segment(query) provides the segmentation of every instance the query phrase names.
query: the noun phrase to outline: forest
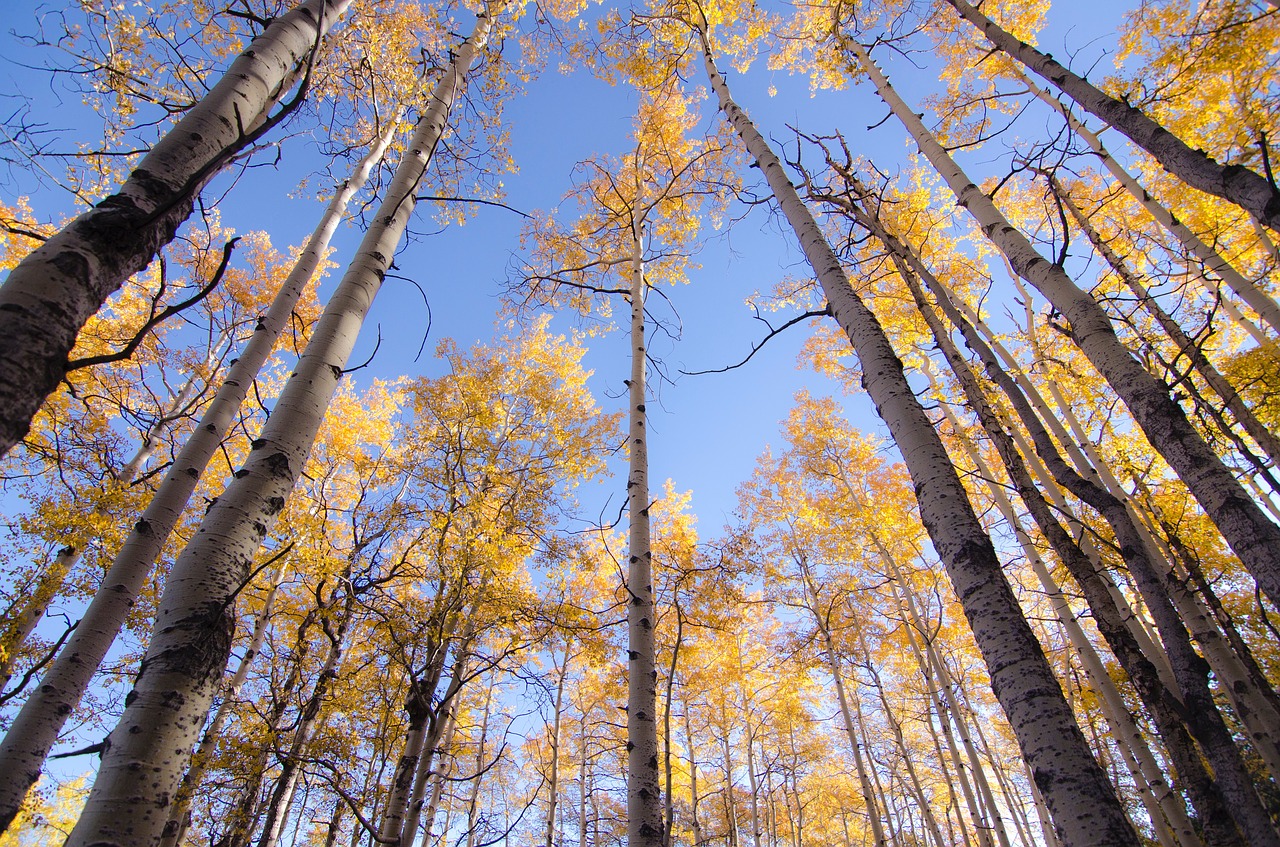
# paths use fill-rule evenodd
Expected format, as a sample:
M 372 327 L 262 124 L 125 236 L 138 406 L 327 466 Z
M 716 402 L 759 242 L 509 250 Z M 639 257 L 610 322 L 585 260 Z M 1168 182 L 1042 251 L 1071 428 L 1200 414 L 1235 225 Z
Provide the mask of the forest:
M 1273 161 L 1280 124 L 1280 0 L 1031 0 L 636 0 L 48 0 L 7 14 L 0 67 L 0 844 L 420 847 L 1280 847 L 1280 193 Z

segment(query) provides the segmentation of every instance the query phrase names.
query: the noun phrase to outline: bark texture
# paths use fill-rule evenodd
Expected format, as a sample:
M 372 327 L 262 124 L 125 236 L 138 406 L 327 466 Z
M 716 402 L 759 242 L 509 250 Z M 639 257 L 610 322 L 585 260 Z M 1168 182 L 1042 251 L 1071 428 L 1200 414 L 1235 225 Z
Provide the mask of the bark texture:
M 210 509 L 198 533 L 177 558 L 161 601 L 151 642 L 120 722 L 110 736 L 98 777 L 79 822 L 66 843 L 71 847 L 155 842 L 168 817 L 168 808 L 227 662 L 234 625 L 235 596 L 249 571 L 250 563 L 281 510 L 309 454 L 328 403 L 336 389 L 362 323 L 379 288 L 412 213 L 416 193 L 474 58 L 487 41 L 492 17 L 482 12 L 472 35 L 456 49 L 452 65 L 441 78 L 388 187 L 387 194 L 350 267 L 339 284 L 259 438 L 254 441 L 245 465 Z
M 350 200 L 363 185 L 391 142 L 394 120 L 334 196 L 312 236 L 213 399 L 118 552 L 77 627 L 22 708 L 0 745 L 0 829 L 11 819 L 27 790 L 38 778 L 45 761 L 65 723 L 79 703 L 128 616 L 169 537 L 183 513 L 207 465 L 234 425 L 240 408 L 264 363 L 270 357 L 298 302 L 326 251 Z
M 705 32 L 701 32 L 705 69 L 723 112 L 762 171 L 823 288 L 834 316 L 850 339 L 863 369 L 863 384 L 899 448 L 913 480 L 923 522 L 951 580 L 991 675 L 993 688 L 1051 812 L 1061 840 L 1068 847 L 1100 844 L 1137 846 L 1138 837 L 1125 816 L 1112 786 L 1094 757 L 1004 575 L 993 546 L 977 518 L 950 459 L 907 380 L 900 361 L 876 317 L 857 296 L 828 242 L 786 175 L 780 161 L 741 108 L 731 99 L 725 79 L 716 68 Z
M 309 0 L 274 20 L 231 65 L 218 84 L 153 147 L 118 191 L 78 217 L 13 268 L 0 291 L 0 456 L 24 437 L 36 412 L 64 375 L 68 356 L 83 325 L 130 276 L 146 267 L 191 213 L 194 200 L 204 185 L 229 162 L 224 153 L 268 119 L 268 112 L 294 84 L 320 39 L 345 10 L 351 0 Z
M 980 30 L 989 41 L 1065 93 L 1087 110 L 1103 120 L 1151 155 L 1167 170 L 1191 186 L 1237 204 L 1263 225 L 1273 230 L 1280 230 L 1280 192 L 1264 177 L 1241 165 L 1222 165 L 1203 151 L 1192 148 L 1136 107 L 1108 95 L 1045 54 L 1018 39 L 964 0 L 947 0 L 964 18 Z
M 1273 603 L 1280 604 L 1280 527 L 1270 521 L 1188 420 L 1165 386 L 1154 378 L 1119 340 L 1102 306 L 1072 281 L 1061 266 L 1048 262 L 1005 217 L 986 194 L 971 181 L 898 94 L 861 45 L 846 36 L 840 41 L 874 83 L 879 93 L 956 196 L 958 204 L 971 214 L 994 245 L 1003 253 L 1018 276 L 1036 288 L 1068 320 L 1075 343 L 1118 394 L 1149 441 L 1175 471 L 1223 535 L 1228 544 Z
M 629 383 L 629 460 L 627 490 L 629 518 L 628 607 L 628 650 L 627 773 L 628 847 L 662 847 L 663 827 L 656 711 L 657 705 L 654 603 L 652 586 L 646 420 L 646 352 L 644 302 L 645 286 L 640 223 L 634 226 L 630 294 L 631 377 Z

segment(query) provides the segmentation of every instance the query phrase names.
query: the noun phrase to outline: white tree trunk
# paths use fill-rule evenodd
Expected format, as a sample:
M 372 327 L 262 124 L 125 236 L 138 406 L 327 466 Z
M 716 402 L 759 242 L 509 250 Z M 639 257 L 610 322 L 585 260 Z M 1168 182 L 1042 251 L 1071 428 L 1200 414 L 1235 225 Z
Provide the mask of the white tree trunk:
M 84 323 L 127 278 L 145 267 L 189 216 L 197 193 L 228 163 L 225 152 L 268 119 L 268 112 L 295 83 L 320 38 L 340 17 L 351 0 L 309 0 L 274 20 L 230 66 L 216 85 L 147 153 L 118 192 L 77 218 L 12 269 L 0 292 L 0 456 L 27 433 L 32 417 L 63 376 L 67 358 Z
M 40 686 L 24 704 L 0 745 L 0 829 L 37 777 L 67 718 L 71 715 L 118 634 L 214 453 L 230 432 L 247 393 L 272 351 L 323 257 L 349 203 L 384 154 L 394 134 L 394 119 L 334 195 L 312 236 L 213 399 L 115 557 L 77 627 L 42 678 Z
M 167 818 L 167 809 L 227 660 L 236 596 L 254 555 L 279 514 L 309 454 L 327 406 L 336 389 L 360 327 L 385 274 L 414 208 L 414 197 L 474 58 L 487 41 L 492 18 L 482 12 L 471 37 L 458 47 L 452 64 L 434 89 L 430 107 L 423 114 L 355 260 L 336 289 L 260 437 L 254 441 L 247 463 L 210 509 L 198 534 L 176 560 L 161 602 L 152 640 L 125 713 L 110 737 L 97 780 L 67 847 L 156 840 Z
M 1239 205 L 1263 225 L 1275 230 L 1280 229 L 1280 193 L 1262 176 L 1240 165 L 1221 165 L 1203 151 L 1193 149 L 1137 108 L 1109 96 L 1047 55 L 1017 39 L 964 0 L 947 0 L 959 13 L 982 32 L 991 43 L 1022 63 L 1149 153 L 1167 170 L 1191 186 Z
M 797 553 L 795 557 L 801 570 L 802 580 L 807 606 L 812 615 L 822 640 L 822 645 L 827 659 L 828 671 L 831 675 L 846 735 L 850 745 L 867 816 L 871 827 L 874 847 L 886 847 L 887 841 L 876 791 L 872 789 L 854 721 L 854 716 L 849 704 L 849 697 L 839 665 L 839 659 L 825 619 L 820 609 L 817 589 L 802 554 Z M 865 658 L 870 665 L 870 656 Z
M 1119 341 L 1103 308 L 1068 277 L 1063 269 L 1043 258 L 1019 231 L 1011 225 L 987 195 L 969 179 L 896 92 L 862 46 L 847 37 L 842 42 L 872 80 L 880 94 L 954 193 L 958 204 L 967 210 L 1009 261 L 1016 273 L 1037 289 L 1067 318 L 1077 344 L 1124 402 L 1148 440 L 1178 474 L 1271 601 L 1280 605 L 1280 527 L 1271 522 L 1192 426 L 1165 386 L 1156 381 Z M 1054 801 L 1047 792 L 1045 799 L 1053 809 Z
M 739 106 L 731 99 L 725 80 L 715 66 L 705 32 L 701 32 L 705 69 L 723 112 L 762 171 L 825 292 L 833 315 L 850 339 L 863 369 L 863 384 L 900 449 L 917 490 L 921 518 L 959 596 L 976 641 L 991 672 L 994 691 L 1041 786 L 1065 844 L 1072 847 L 1102 843 L 1137 846 L 1138 841 L 1103 770 L 1094 759 L 1065 698 L 1005 578 L 993 546 L 974 513 L 954 467 L 905 376 L 902 365 L 877 319 L 857 296 L 822 231 L 788 179 L 779 160 Z
M 1222 256 L 1188 227 L 1180 221 L 1111 156 L 1097 135 L 1080 121 L 1065 105 L 1050 95 L 1015 68 L 1015 73 L 1036 97 L 1062 115 L 1071 127 L 1091 148 L 1108 171 L 1148 213 L 1181 243 L 1191 253 L 1215 273 L 1276 332 L 1280 332 L 1280 306 L 1254 283 L 1246 278 Z
M 641 224 L 638 218 L 633 226 L 630 293 L 630 317 L 631 377 L 629 381 L 629 457 L 627 491 L 629 526 L 627 584 L 628 609 L 627 806 L 628 847 L 662 847 L 663 827 L 656 711 L 657 706 L 655 628 L 651 559 L 646 413 L 646 351 L 644 303 L 646 283 L 644 277 Z
M 287 570 L 283 561 L 277 568 L 270 582 L 261 612 L 256 618 L 250 639 L 232 676 L 225 684 L 221 702 L 205 730 L 192 759 L 190 768 L 184 774 L 160 842 L 160 847 L 176 847 L 181 844 L 186 830 L 191 801 L 202 780 L 212 751 L 232 711 L 232 706 L 244 685 L 253 662 L 260 651 L 270 624 L 272 607 Z

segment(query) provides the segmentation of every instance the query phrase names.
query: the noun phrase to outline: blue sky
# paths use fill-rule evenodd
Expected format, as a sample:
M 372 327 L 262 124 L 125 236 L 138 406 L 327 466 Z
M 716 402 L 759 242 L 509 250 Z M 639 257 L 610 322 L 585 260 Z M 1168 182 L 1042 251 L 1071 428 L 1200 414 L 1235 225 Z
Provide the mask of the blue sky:
M 802 386 L 820 394 L 839 390 L 831 382 L 796 367 L 796 354 L 808 329 L 799 326 L 771 342 L 748 366 L 726 374 L 684 378 L 664 387 L 650 409 L 652 479 L 656 484 L 671 476 L 681 490 L 691 488 L 705 532 L 715 532 L 734 508 L 734 488 L 746 477 Z M 403 247 L 396 264 L 425 288 L 431 303 L 432 329 L 424 354 L 415 362 L 427 316 L 419 294 L 406 284 L 389 280 L 372 312 L 353 361 L 364 362 L 381 333 L 379 352 L 365 375 L 434 374 L 438 368 L 431 353 L 437 339 L 450 335 L 464 345 L 493 336 L 499 293 L 507 278 L 522 219 L 509 211 L 485 207 L 466 225 L 423 237 Z M 808 275 L 792 235 L 759 208 L 726 233 L 712 234 L 690 285 L 670 293 L 684 331 L 678 343 L 656 337 L 651 348 L 668 363 L 671 372 L 723 366 L 743 357 L 763 330 L 743 301 L 755 291 L 767 291 L 782 277 Z M 504 179 L 510 205 L 526 210 L 553 206 L 567 188 L 574 163 L 595 152 L 621 153 L 628 149 L 635 96 L 624 88 L 611 88 L 582 70 L 565 76 L 551 68 L 506 106 L 512 152 L 521 171 Z M 910 149 L 900 126 L 891 120 L 867 132 L 887 111 L 866 87 L 811 95 L 807 80 L 768 70 L 759 60 L 746 76 L 728 73 L 734 93 L 768 137 L 789 139 L 788 123 L 819 134 L 844 129 L 855 149 L 890 170 L 901 165 Z M 305 138 L 287 143 L 280 166 L 254 169 L 227 194 L 222 206 L 223 223 L 241 232 L 267 229 L 278 248 L 303 240 L 321 210 L 318 201 L 289 196 L 301 175 L 317 165 Z M 1095 40 L 1115 27 L 1117 4 L 1089 3 L 1059 4 L 1040 43 L 1062 56 L 1082 48 L 1090 58 L 1102 52 Z M 620 409 L 626 358 L 616 335 L 593 341 L 589 364 L 597 371 L 593 385 L 602 404 Z M 40 57 L 19 47 L 6 35 L 0 90 L 28 91 L 59 87 L 11 61 L 39 63 Z M 37 98 L 38 107 L 55 106 L 47 119 L 71 141 L 82 116 L 74 94 Z M 896 82 L 916 99 L 930 86 L 930 77 L 899 60 L 890 67 Z M 850 416 L 865 429 L 881 429 L 868 403 L 857 396 L 843 399 Z M 334 260 L 343 265 L 360 233 L 347 225 L 338 236 Z M 32 197 L 39 213 L 66 208 L 66 198 L 37 193 Z M 22 32 L 28 23 L 17 16 L 10 25 Z M 213 197 L 226 189 L 225 179 L 207 194 Z M 324 285 L 331 286 L 340 274 L 339 268 Z M 621 497 L 621 478 L 612 496 Z
M 659 386 L 656 402 L 649 404 L 653 490 L 670 476 L 681 490 L 692 489 L 704 534 L 715 534 L 735 508 L 735 488 L 746 479 L 801 387 L 818 394 L 840 393 L 836 384 L 797 366 L 797 353 L 809 329 L 802 325 L 773 340 L 747 366 L 727 373 L 683 378 Z M 352 361 L 363 362 L 378 345 L 377 356 L 359 378 L 438 374 L 433 346 L 446 335 L 465 346 L 497 334 L 499 295 L 508 278 L 522 219 L 508 210 L 481 206 L 467 224 L 444 229 L 422 222 L 414 229 L 429 233 L 403 246 L 396 260 L 401 273 L 414 278 L 425 289 L 431 305 L 431 336 L 419 358 L 427 312 L 416 289 L 390 279 L 376 302 Z M 689 285 L 669 293 L 683 331 L 679 342 L 656 334 L 650 347 L 671 372 L 719 367 L 741 360 L 765 331 L 744 302 L 753 292 L 770 290 L 782 278 L 809 274 L 790 232 L 761 207 L 724 232 L 710 232 Z M 568 188 L 574 164 L 594 153 L 620 154 L 629 149 L 636 95 L 625 87 L 611 87 L 582 70 L 557 74 L 555 64 L 504 107 L 518 173 L 504 177 L 508 204 L 523 210 L 552 208 Z M 784 144 L 792 137 L 788 124 L 816 134 L 844 130 L 853 149 L 892 173 L 915 148 L 868 87 L 811 93 L 807 79 L 768 70 L 762 58 L 744 75 L 727 70 L 733 92 L 766 135 Z M 309 195 L 296 197 L 298 180 L 321 164 L 305 135 L 287 142 L 278 165 L 254 168 L 232 185 L 227 176 L 215 183 L 205 196 L 222 196 L 222 222 L 240 232 L 267 229 L 279 249 L 303 241 L 323 208 L 312 196 L 322 182 L 313 179 Z M 93 138 L 92 116 L 59 81 L 22 65 L 40 65 L 48 56 L 20 45 L 10 32 L 1 37 L 0 94 L 32 93 L 33 114 L 56 131 L 63 149 L 77 141 L 80 122 Z M 1058 4 L 1040 43 L 1060 56 L 1078 54 L 1077 63 L 1086 66 L 1110 46 L 1121 9 L 1115 3 Z M 588 364 L 596 371 L 592 387 L 606 409 L 620 409 L 627 364 L 620 333 L 592 340 Z M 917 104 L 936 82 L 922 56 L 923 71 L 900 59 L 887 61 L 895 83 Z M 4 194 L 29 193 L 39 215 L 70 212 L 69 195 L 35 190 L 35 181 L 13 173 Z M 335 283 L 361 233 L 347 224 L 335 240 L 337 268 L 321 286 L 322 295 Z M 884 433 L 865 397 L 841 396 L 848 415 L 862 428 Z M 969 156 L 976 173 L 987 176 L 1000 146 Z M 625 482 L 620 474 L 599 496 L 615 511 Z M 1030 118 L 1018 126 L 1021 132 L 1042 133 L 1044 123 Z M 35 18 L 10 22 L 17 32 L 27 31 Z M 557 326 L 568 329 L 574 323 L 563 317 Z M 692 83 L 704 84 L 698 68 Z

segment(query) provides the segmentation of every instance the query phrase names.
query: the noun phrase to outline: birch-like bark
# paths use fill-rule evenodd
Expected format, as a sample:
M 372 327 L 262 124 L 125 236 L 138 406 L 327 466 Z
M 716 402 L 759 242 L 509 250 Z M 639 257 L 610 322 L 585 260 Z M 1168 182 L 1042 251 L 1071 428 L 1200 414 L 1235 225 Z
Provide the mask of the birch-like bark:
M 338 385 L 361 324 L 382 281 L 413 210 L 415 195 L 474 59 L 488 40 L 492 13 L 481 12 L 471 37 L 458 46 L 453 62 L 439 82 L 388 187 L 388 193 L 360 247 L 357 257 L 336 289 L 260 437 L 254 441 L 247 463 L 209 510 L 198 534 L 176 560 L 160 604 L 153 638 L 125 714 L 110 737 L 97 780 L 67 847 L 158 839 L 173 794 L 228 658 L 236 592 L 245 580 L 251 559 L 274 523 L 309 454 L 325 410 Z
M 663 827 L 657 731 L 656 658 L 650 536 L 646 411 L 646 346 L 644 305 L 645 287 L 641 225 L 638 217 L 633 226 L 629 301 L 630 317 L 631 377 L 629 383 L 629 455 L 627 493 L 629 524 L 627 587 L 628 605 L 627 826 L 629 847 L 662 847 Z
M 452 756 L 449 752 L 453 746 L 457 725 L 457 710 L 456 706 L 449 708 L 444 718 L 444 731 L 439 743 L 434 749 L 434 757 L 450 755 L 450 764 L 432 768 L 431 794 L 421 813 L 421 818 L 425 823 L 422 841 L 423 847 L 432 847 L 434 836 L 434 825 L 452 762 Z M 402 847 L 414 847 L 416 840 L 416 832 L 410 832 L 407 826 L 402 839 Z M 449 829 L 449 809 L 446 809 L 443 831 L 447 833 Z
M 478 833 L 480 786 L 484 774 L 487 737 L 492 704 L 493 688 L 491 685 L 486 691 L 479 733 L 476 744 L 475 775 L 472 779 L 471 791 L 467 807 L 467 824 L 466 847 L 476 847 Z M 580 847 L 586 847 L 585 842 L 585 790 L 584 788 L 580 810 Z M 581 764 L 585 775 L 585 755 Z M 585 786 L 585 777 L 582 784 Z
M 221 703 L 206 727 L 188 769 L 184 774 L 160 840 L 160 847 L 176 847 L 182 842 L 190 820 L 190 807 L 207 767 L 213 748 L 232 712 L 232 704 L 236 702 L 254 660 L 260 651 L 269 627 L 272 609 L 287 570 L 283 561 L 277 568 L 269 583 L 268 593 L 264 599 L 262 609 L 255 621 L 251 636 L 234 673 L 225 685 Z
M 290 746 L 281 763 L 281 771 L 277 778 L 267 805 L 266 819 L 256 847 L 275 847 L 281 835 L 283 826 L 288 817 L 302 769 L 302 758 L 320 723 L 320 711 L 329 690 L 339 675 L 338 670 L 346 646 L 346 634 L 354 612 L 355 596 L 349 585 L 350 571 L 350 567 L 342 577 L 346 584 L 342 612 L 335 628 L 326 621 L 321 622 L 330 644 L 311 695 L 303 707 L 293 734 Z M 330 604 L 338 598 L 331 598 Z
M 996 447 L 1019 494 L 1066 567 L 1081 586 L 1100 629 L 1155 719 L 1177 768 L 1206 827 L 1206 834 L 1213 844 L 1239 844 L 1227 805 L 1204 769 L 1181 724 L 1185 723 L 1200 738 L 1208 717 L 1194 714 L 1162 682 L 1123 624 L 1108 590 L 1101 584 L 1096 570 L 1058 523 L 1033 485 L 1019 456 L 954 347 L 946 340 L 945 333 L 935 322 L 934 332 Z M 1029 430 L 1042 458 L 1048 463 L 1057 480 L 1079 494 L 1088 494 L 1090 484 L 1071 472 L 1056 453 L 1031 409 L 974 331 L 940 295 L 940 303 L 986 365 L 989 373 L 1006 393 Z M 1122 554 L 1139 573 L 1150 569 L 1141 550 L 1146 546 L 1135 535 L 1122 504 L 1112 498 L 1107 505 L 1107 518 L 1121 539 Z M 1192 673 L 1188 665 L 1184 630 L 1181 643 L 1171 648 L 1175 684 L 1182 697 L 1186 697 Z M 1214 708 L 1205 702 L 1206 687 L 1195 695 L 1200 712 Z M 918 303 L 924 300 L 912 276 L 907 276 Z M 921 273 L 937 293 L 932 275 Z M 1177 639 L 1168 624 L 1161 631 Z M 927 307 L 921 311 L 933 322 Z M 1222 763 L 1231 772 L 1231 762 Z
M 345 10 L 351 0 L 308 0 L 275 20 L 236 59 L 216 85 L 145 156 L 118 191 L 78 217 L 13 268 L 0 290 L 0 456 L 27 433 L 33 416 L 64 375 L 66 363 L 81 327 L 130 276 L 146 267 L 191 213 L 196 195 L 231 159 L 226 155 L 268 120 L 268 112 L 297 81 L 322 37 Z
M 433 774 L 433 764 L 442 744 L 442 739 L 451 731 L 460 691 L 471 677 L 467 671 L 475 631 L 474 616 L 458 640 L 450 678 L 434 709 L 429 709 L 426 733 L 405 811 L 400 828 L 392 834 L 388 825 L 389 838 L 398 835 L 398 841 L 389 842 L 395 847 L 412 847 L 422 818 L 425 800 L 425 790 L 428 780 Z M 429 701 L 431 692 L 435 690 L 440 676 L 438 671 L 429 688 L 424 690 Z
M 1043 560 L 1004 490 L 998 483 L 986 461 L 963 429 L 949 405 L 942 402 L 941 407 L 962 442 L 967 454 L 984 481 L 988 491 L 1005 521 L 1011 528 L 1050 602 L 1056 616 L 1091 681 L 1100 694 L 1106 718 L 1160 843 L 1169 847 L 1195 847 L 1201 843 L 1180 800 L 1170 786 L 1115 683 L 1105 669 L 1105 665 L 1080 625 L 1060 587 Z
M 912 793 L 916 800 L 926 827 L 931 836 L 936 847 L 946 847 L 950 842 L 943 837 L 941 829 L 914 764 L 913 755 L 906 742 L 902 727 L 890 704 L 878 671 L 872 661 L 870 652 L 862 626 L 857 626 L 856 630 L 862 661 L 872 677 L 882 709 L 893 733 L 912 787 Z
M 548 782 L 548 800 L 544 842 L 544 847 L 555 847 L 556 820 L 559 786 L 559 763 L 560 757 L 562 713 L 565 684 L 569 668 L 571 644 L 566 636 L 565 651 L 558 669 L 556 693 L 554 701 L 554 712 L 549 743 L 551 756 L 550 771 Z
M 15 606 L 22 604 L 15 612 L 12 606 L 7 614 L 8 620 L 0 639 L 0 692 L 4 692 L 13 676 L 15 665 L 24 645 L 39 624 L 61 588 L 67 576 L 80 560 L 83 550 L 75 546 L 66 546 L 58 550 L 53 561 L 43 568 L 34 590 L 21 598 Z M 0 832 L 7 825 L 0 821 Z
M 1050 187 L 1093 246 L 1175 344 L 1179 355 L 1185 355 L 1201 376 L 1243 428 L 1264 452 L 1273 467 L 1280 466 L 1280 439 L 1262 424 L 1223 374 L 1214 367 L 1196 341 L 1187 335 L 1175 319 L 1162 308 L 1128 265 L 1108 244 L 1054 177 L 1049 175 Z
M 959 14 L 981 31 L 990 42 L 1046 80 L 1150 154 L 1167 170 L 1194 188 L 1225 199 L 1241 207 L 1263 225 L 1273 230 L 1280 230 L 1280 192 L 1264 177 L 1241 165 L 1223 165 L 1201 150 L 1193 149 L 1140 110 L 1126 102 L 1109 96 L 1047 55 L 1016 38 L 964 0 L 947 0 Z
M 1097 134 L 1086 126 L 1062 103 L 1014 68 L 1015 73 L 1036 97 L 1062 115 L 1074 132 L 1086 142 L 1107 170 L 1148 213 L 1182 244 L 1185 249 L 1221 278 L 1236 295 L 1249 306 L 1276 332 L 1280 332 L 1280 305 L 1232 266 L 1226 259 L 1188 227 L 1144 188 L 1141 183 L 1112 157 Z
M 846 36 L 840 41 L 876 86 L 878 92 L 955 194 L 958 204 L 967 210 L 1023 279 L 1036 288 L 1068 319 L 1076 343 L 1124 402 L 1147 439 L 1177 473 L 1270 600 L 1280 605 L 1280 527 L 1271 522 L 1195 429 L 1169 393 L 1120 342 L 1104 309 L 1068 277 L 1062 267 L 1045 260 L 1018 230 L 1012 226 L 987 195 L 973 183 L 897 93 L 861 45 Z M 1046 800 L 1053 809 L 1053 800 L 1046 792 Z
M 322 259 L 350 201 L 381 160 L 394 135 L 396 120 L 392 120 L 331 200 L 315 231 L 211 402 L 116 555 L 76 629 L 43 676 L 40 685 L 26 701 L 0 745 L 0 830 L 4 827 L 39 774 L 68 717 L 72 714 L 119 632 L 213 455 L 228 435 L 251 386 L 291 319 L 292 313 Z
M 798 553 L 794 556 L 800 567 L 807 607 L 812 614 L 822 640 L 822 645 L 827 658 L 828 670 L 832 678 L 844 727 L 851 749 L 867 816 L 871 827 L 874 847 L 886 847 L 887 842 L 877 794 L 872 788 L 854 722 L 854 717 L 849 704 L 849 698 L 840 668 L 838 656 L 825 618 L 820 609 L 817 590 L 803 555 Z
M 971 847 L 975 837 L 979 847 L 994 847 L 990 831 L 979 807 L 972 784 L 965 770 L 946 707 L 938 690 L 938 681 L 931 662 L 917 640 L 917 632 L 927 651 L 933 649 L 925 628 L 917 616 L 909 585 L 904 580 L 903 575 L 881 544 L 877 544 L 881 557 L 888 567 L 894 581 L 893 592 L 900 610 L 906 617 L 905 633 L 918 669 L 924 680 L 932 711 L 946 743 L 946 756 L 938 755 L 953 802 L 966 847 Z M 954 795 L 953 781 L 946 773 L 946 758 L 950 759 L 955 775 L 954 782 L 959 783 L 972 827 L 967 824 Z M 930 719 L 929 724 L 932 732 L 934 723 Z
M 691 729 L 690 709 L 687 699 L 684 704 L 684 711 L 683 718 L 688 754 L 688 761 L 690 781 L 690 812 L 693 846 L 698 847 L 703 844 L 703 834 L 700 819 L 698 814 L 699 804 L 697 777 L 697 761 L 695 741 Z
M 915 485 L 922 519 L 963 606 L 976 641 L 990 671 L 994 690 L 1043 791 L 1066 847 L 1103 843 L 1136 847 L 1138 840 L 1110 783 L 1094 757 L 1002 571 L 992 543 L 974 513 L 952 462 L 905 376 L 902 365 L 876 317 L 857 296 L 822 231 L 788 179 L 780 161 L 741 108 L 731 99 L 725 80 L 715 66 L 706 32 L 700 30 L 705 69 L 723 112 L 764 174 L 782 211 L 793 228 L 827 298 L 832 313 L 849 338 L 862 365 L 863 384 L 900 449 Z

